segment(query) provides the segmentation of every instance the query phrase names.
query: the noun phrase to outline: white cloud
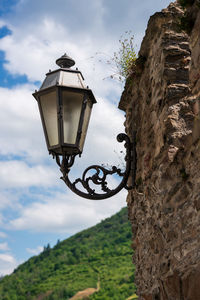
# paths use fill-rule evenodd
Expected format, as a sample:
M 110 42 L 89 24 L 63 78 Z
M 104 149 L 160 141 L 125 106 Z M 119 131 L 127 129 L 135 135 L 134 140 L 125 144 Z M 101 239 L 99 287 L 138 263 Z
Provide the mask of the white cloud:
M 0 212 L 1 210 L 2 214 L 0 214 L 0 223 L 2 227 L 5 221 L 6 224 L 7 222 L 7 218 L 3 213 L 3 211 L 7 210 L 11 213 L 14 209 L 16 211 L 22 208 L 22 206 L 19 202 L 20 196 L 21 195 L 25 192 L 25 190 L 19 189 L 19 191 L 13 191 L 13 189 L 10 189 L 7 187 L 2 186 L 1 188 L 0 203 Z
M 121 207 L 126 205 L 125 199 L 127 192 L 123 191 L 111 199 L 99 201 L 92 201 L 81 198 L 66 191 L 65 195 L 60 193 L 54 194 L 52 198 L 47 198 L 42 202 L 36 202 L 21 211 L 21 216 L 11 221 L 8 225 L 11 230 L 29 230 L 37 232 L 57 232 L 71 234 L 93 225 L 105 218 L 110 216 L 121 208 Z
M 43 143 L 42 130 L 40 122 L 37 104 L 31 94 L 34 90 L 34 86 L 30 85 L 21 85 L 23 86 L 18 86 L 12 89 L 4 88 L 0 88 L 0 124 L 1 128 L 0 135 L 0 143 L 1 145 L 0 154 L 5 155 L 10 155 L 21 156 L 33 161 L 37 160 L 46 156 L 45 149 L 45 143 Z
M 0 251 L 5 251 L 9 250 L 9 248 L 7 242 L 3 242 L 5 243 L 0 243 Z
M 0 196 L 0 210 L 4 209 L 4 208 L 9 206 L 12 201 L 12 199 L 10 202 L 9 198 L 10 194 L 8 196 L 8 193 L 4 191 L 3 191 Z
M 1 275 L 5 275 L 10 274 L 17 265 L 17 262 L 15 258 L 10 254 L 0 254 L 0 273 Z
M 56 59 L 66 52 L 74 58 L 77 63 L 77 67 L 82 71 L 87 80 L 87 84 L 97 93 L 102 96 L 114 92 L 115 94 L 120 92 L 120 86 L 111 81 L 103 79 L 112 74 L 108 65 L 98 61 L 98 57 L 95 54 L 100 48 L 102 52 L 109 54 L 111 59 L 113 51 L 113 42 L 105 42 L 98 45 L 99 41 L 94 42 L 93 38 L 89 34 L 76 40 L 69 29 L 58 23 L 58 25 L 53 19 L 46 17 L 33 26 L 31 31 L 26 30 L 25 35 L 21 33 L 22 28 L 13 28 L 12 34 L 0 39 L 0 49 L 4 51 L 6 55 L 6 62 L 4 65 L 7 70 L 12 74 L 17 75 L 27 75 L 28 79 L 32 81 L 39 80 L 43 81 L 45 76 L 49 69 L 53 69 L 57 68 L 55 64 Z
M 38 0 L 32 1 L 19 2 L 15 14 L 10 17 L 8 16 L 2 23 L 7 22 L 8 27 L 12 30 L 12 34 L 0 40 L 0 49 L 6 52 L 6 58 L 8 61 L 5 67 L 13 74 L 26 74 L 32 80 L 43 78 L 43 73 L 53 66 L 55 58 L 66 51 L 70 52 L 78 62 L 85 60 L 96 52 L 104 52 L 110 55 L 117 49 L 119 36 L 127 30 L 132 30 L 136 37 L 136 44 L 140 44 L 146 25 L 148 19 L 151 14 L 167 5 L 171 1 L 167 0 L 163 0 L 162 3 L 158 0 L 154 0 L 154 5 L 150 2 L 146 0 L 137 5 L 137 11 L 135 8 L 136 4 L 136 0 L 127 0 L 122 2 L 99 0 L 94 1 L 88 0 L 81 2 L 77 5 L 74 1 L 68 1 L 62 0 L 59 2 L 61 9 L 59 9 L 56 2 L 52 0 L 48 0 L 48 8 L 45 3 Z M 105 77 L 105 66 L 104 71 L 103 77 Z
M 7 236 L 4 232 L 0 232 L 0 238 L 6 238 Z
M 0 21 L 0 28 L 1 28 L 6 25 L 5 21 L 1 20 Z
M 1 186 L 5 188 L 16 188 L 32 186 L 51 186 L 56 183 L 57 178 L 53 168 L 42 166 L 29 167 L 27 164 L 22 161 L 0 161 L 0 179 L 1 177 L 0 186 Z
M 55 60 L 55 53 L 59 53 L 59 48 L 61 52 L 64 46 L 65 49 L 69 47 L 69 42 L 62 42 L 64 37 L 64 33 L 66 33 L 62 27 L 62 26 L 54 24 L 54 22 L 47 19 L 43 19 L 40 24 L 35 24 L 31 31 L 26 31 L 25 35 L 21 35 L 21 28 L 12 28 L 12 34 L 5 37 L 0 40 L 0 47 L 6 54 L 6 60 L 9 61 L 5 64 L 5 68 L 12 74 L 18 74 L 22 75 L 26 74 L 31 81 L 38 80 L 43 80 L 45 74 L 53 64 Z
M 43 247 L 42 246 L 38 246 L 38 247 L 33 249 L 31 248 L 26 248 L 26 250 L 29 254 L 33 255 L 37 255 L 43 251 Z

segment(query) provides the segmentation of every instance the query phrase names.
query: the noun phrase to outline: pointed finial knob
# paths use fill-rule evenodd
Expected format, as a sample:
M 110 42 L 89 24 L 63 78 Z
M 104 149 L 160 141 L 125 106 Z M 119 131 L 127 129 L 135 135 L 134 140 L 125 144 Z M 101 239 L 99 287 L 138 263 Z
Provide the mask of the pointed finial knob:
M 56 60 L 56 64 L 61 68 L 69 68 L 73 66 L 74 64 L 75 66 L 75 61 L 71 58 L 65 53 L 65 54 Z

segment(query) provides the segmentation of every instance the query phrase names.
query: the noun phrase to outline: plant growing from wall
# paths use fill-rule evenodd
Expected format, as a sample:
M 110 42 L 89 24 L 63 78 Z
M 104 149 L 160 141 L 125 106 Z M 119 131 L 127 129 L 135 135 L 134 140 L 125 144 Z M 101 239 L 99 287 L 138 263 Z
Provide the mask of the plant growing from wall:
M 123 82 L 127 79 L 132 72 L 136 64 L 137 56 L 134 47 L 134 37 L 131 32 L 132 31 L 126 31 L 124 35 L 121 36 L 119 40 L 120 45 L 118 51 L 114 52 L 113 56 L 111 56 L 105 53 L 99 52 L 96 53 L 96 56 L 101 56 L 98 58 L 98 62 L 100 62 L 108 66 L 112 74 L 104 78 L 104 80 L 108 78 L 114 79 L 118 81 Z M 97 58 L 95 57 L 90 57 L 93 58 Z
M 115 65 L 119 75 L 119 80 L 126 79 L 129 77 L 136 62 L 137 56 L 134 47 L 134 37 L 131 33 L 131 31 L 126 31 L 125 33 L 125 37 L 121 36 L 121 37 L 119 41 L 120 45 L 118 52 L 114 52 L 114 56 L 112 59 Z

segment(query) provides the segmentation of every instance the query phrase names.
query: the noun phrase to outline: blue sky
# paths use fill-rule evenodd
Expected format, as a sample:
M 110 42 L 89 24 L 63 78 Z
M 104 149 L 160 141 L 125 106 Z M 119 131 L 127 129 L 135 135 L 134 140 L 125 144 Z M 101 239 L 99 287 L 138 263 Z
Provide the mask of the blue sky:
M 108 78 L 113 72 L 106 63 L 99 62 L 99 57 L 112 57 L 113 53 L 119 49 L 119 38 L 126 30 L 131 30 L 135 37 L 136 49 L 139 49 L 150 15 L 166 7 L 171 2 L 167 0 L 140 1 L 134 0 L 87 0 L 83 1 L 65 0 L 54 1 L 50 0 L 0 0 L 0 145 L 0 259 L 0 275 L 9 274 L 19 264 L 26 260 L 31 256 L 37 254 L 49 243 L 53 246 L 58 239 L 62 240 L 83 229 L 91 226 L 120 210 L 126 203 L 126 190 L 111 199 L 98 202 L 83 199 L 71 193 L 60 179 L 59 169 L 47 152 L 36 102 L 32 96 L 32 92 L 38 88 L 48 70 L 56 68 L 55 60 L 66 52 L 75 59 L 76 65 L 83 73 L 87 83 L 93 91 L 98 101 L 94 109 L 82 158 L 76 165 L 73 171 L 75 177 L 81 175 L 81 170 L 92 164 L 101 163 L 116 164 L 121 149 L 115 140 L 116 135 L 123 130 L 124 114 L 116 108 L 124 85 Z

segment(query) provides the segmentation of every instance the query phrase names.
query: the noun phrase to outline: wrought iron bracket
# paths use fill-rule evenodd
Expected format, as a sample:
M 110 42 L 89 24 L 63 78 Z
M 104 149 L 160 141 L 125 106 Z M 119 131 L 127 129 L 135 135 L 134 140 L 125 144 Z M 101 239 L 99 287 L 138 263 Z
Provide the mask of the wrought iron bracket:
M 97 165 L 93 165 L 87 168 L 83 173 L 82 178 L 78 178 L 73 182 L 71 182 L 68 175 L 72 166 L 73 166 L 76 155 L 69 155 L 63 154 L 61 162 L 59 156 L 52 153 L 55 158 L 57 163 L 60 167 L 63 176 L 61 178 L 72 191 L 81 197 L 86 198 L 92 200 L 102 200 L 113 196 L 125 187 L 128 190 L 135 188 L 136 164 L 137 159 L 136 154 L 136 132 L 133 133 L 133 141 L 131 142 L 129 136 L 123 133 L 118 134 L 117 139 L 118 142 L 125 142 L 124 146 L 126 150 L 125 160 L 126 164 L 125 171 L 122 172 L 122 170 L 115 166 L 112 166 L 111 169 L 106 169 L 105 167 Z M 115 189 L 108 188 L 107 177 L 109 175 L 117 175 L 122 178 L 121 182 L 119 184 Z M 95 185 L 101 188 L 102 193 L 97 192 L 93 187 Z M 130 175 L 131 185 L 127 185 L 129 177 Z M 96 172 L 92 175 L 88 174 L 92 170 Z M 77 184 L 79 184 L 83 190 L 78 189 Z

